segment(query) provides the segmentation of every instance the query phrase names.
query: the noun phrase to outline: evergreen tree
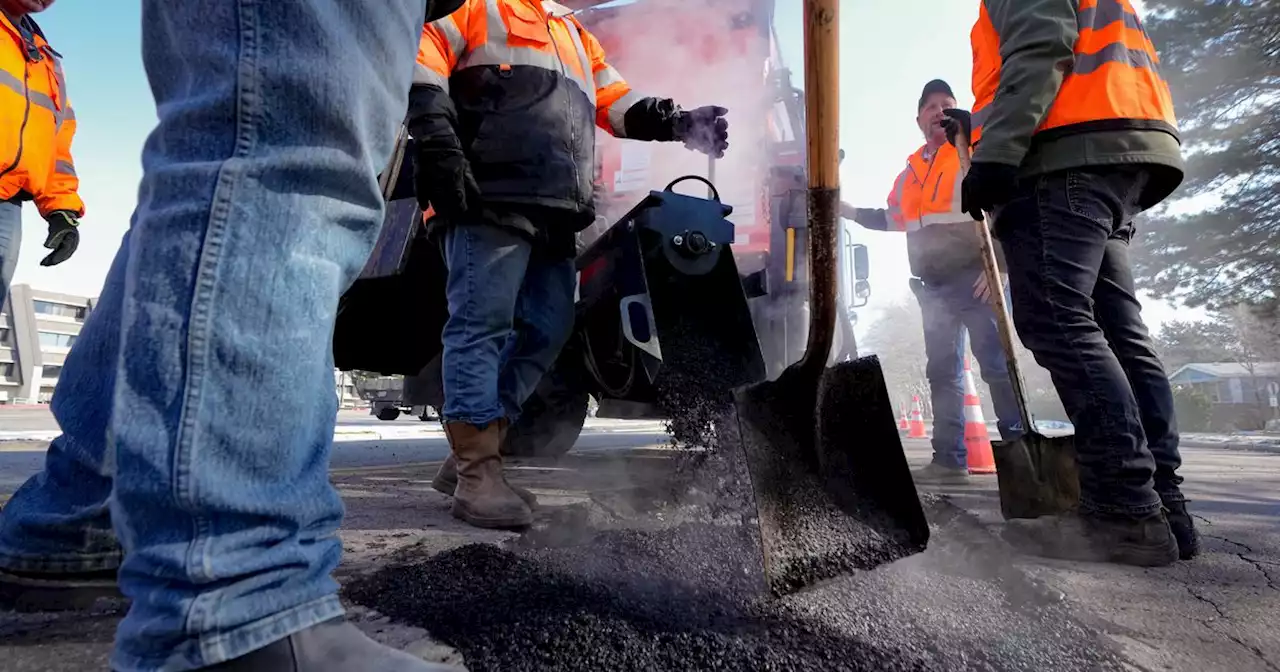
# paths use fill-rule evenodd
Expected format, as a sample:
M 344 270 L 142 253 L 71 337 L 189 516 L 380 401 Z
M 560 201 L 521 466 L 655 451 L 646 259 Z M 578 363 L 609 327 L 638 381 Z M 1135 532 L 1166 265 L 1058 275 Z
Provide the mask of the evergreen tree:
M 1274 299 L 1280 288 L 1280 122 L 1280 0 L 1147 0 L 1146 29 L 1161 55 L 1160 71 L 1170 84 L 1177 109 L 1188 169 L 1186 178 L 1170 205 L 1154 211 L 1140 238 L 1134 261 L 1140 285 L 1161 296 L 1215 308 Z M 1191 214 L 1176 214 L 1182 199 L 1191 199 L 1186 209 L 1208 208 Z

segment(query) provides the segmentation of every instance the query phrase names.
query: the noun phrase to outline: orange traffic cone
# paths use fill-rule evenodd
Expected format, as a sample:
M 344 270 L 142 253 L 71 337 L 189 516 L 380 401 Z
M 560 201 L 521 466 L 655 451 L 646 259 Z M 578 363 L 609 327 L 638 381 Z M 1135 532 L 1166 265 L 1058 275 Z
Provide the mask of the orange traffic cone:
M 989 434 L 983 415 L 968 357 L 964 361 L 964 403 L 963 412 L 965 421 L 964 430 L 964 438 L 967 454 L 967 466 L 970 474 L 995 474 L 996 470 Z
M 907 431 L 909 428 L 907 414 L 904 410 L 900 415 L 898 426 L 900 431 Z
M 923 419 L 921 403 L 918 396 L 913 396 L 911 416 L 908 428 L 908 438 L 926 438 L 927 436 L 925 425 Z

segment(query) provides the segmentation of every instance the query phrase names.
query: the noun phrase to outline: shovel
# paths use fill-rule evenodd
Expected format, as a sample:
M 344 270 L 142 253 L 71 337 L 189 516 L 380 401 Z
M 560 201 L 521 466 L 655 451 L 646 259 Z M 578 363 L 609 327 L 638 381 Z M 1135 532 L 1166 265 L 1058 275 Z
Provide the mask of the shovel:
M 804 1 L 807 139 L 810 312 L 806 350 L 800 361 L 783 370 L 777 379 L 734 390 L 737 438 L 742 445 L 756 500 L 766 582 L 773 595 L 783 595 L 852 571 L 869 569 L 923 550 L 928 540 L 928 527 L 907 464 L 880 364 L 874 356 L 826 367 L 835 331 L 837 304 L 836 243 L 839 206 L 838 163 L 838 0 L 808 0 Z
M 1002 514 L 1005 519 L 1028 518 L 1062 514 L 1077 509 L 1079 499 L 1079 484 L 1074 439 L 1072 435 L 1049 437 L 1037 432 L 1029 410 L 1019 363 L 1015 355 L 1013 329 L 988 222 L 983 220 L 974 222 L 982 248 L 984 271 L 994 299 L 994 308 L 998 329 L 1019 411 L 1020 419 L 1024 432 L 1020 438 L 1012 441 L 991 442 L 995 461 Z M 967 172 L 971 161 L 970 143 L 962 131 L 956 135 L 955 144 L 960 157 L 962 171 Z

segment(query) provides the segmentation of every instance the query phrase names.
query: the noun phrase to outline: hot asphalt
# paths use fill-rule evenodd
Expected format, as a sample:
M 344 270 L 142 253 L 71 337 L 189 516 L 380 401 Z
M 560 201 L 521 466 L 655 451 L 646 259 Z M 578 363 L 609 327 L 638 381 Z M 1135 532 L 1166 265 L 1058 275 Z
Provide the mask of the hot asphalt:
M 342 534 L 347 553 L 341 576 L 360 623 L 377 637 L 435 658 L 461 655 L 470 670 L 906 670 L 1278 670 L 1280 660 L 1280 454 L 1200 448 L 1186 450 L 1186 485 L 1205 540 L 1205 554 L 1193 561 L 1154 570 L 1046 561 L 1017 555 L 1000 540 L 994 477 L 979 477 L 970 486 L 923 492 L 933 534 L 927 552 L 776 600 L 759 599 L 758 549 L 742 516 L 706 505 L 723 495 L 701 483 L 693 496 L 674 497 L 682 478 L 661 439 L 644 433 L 611 436 L 602 448 L 584 449 L 555 464 L 524 460 L 511 466 L 510 479 L 535 490 L 544 504 L 529 535 L 475 531 L 448 516 L 448 500 L 427 485 L 435 467 L 427 438 L 384 443 L 376 463 L 336 469 L 333 477 L 349 508 Z M 118 609 L 106 605 L 91 615 L 0 615 L 0 667 L 16 672 L 103 669 Z M 915 467 L 928 461 L 927 444 L 908 440 L 908 456 Z

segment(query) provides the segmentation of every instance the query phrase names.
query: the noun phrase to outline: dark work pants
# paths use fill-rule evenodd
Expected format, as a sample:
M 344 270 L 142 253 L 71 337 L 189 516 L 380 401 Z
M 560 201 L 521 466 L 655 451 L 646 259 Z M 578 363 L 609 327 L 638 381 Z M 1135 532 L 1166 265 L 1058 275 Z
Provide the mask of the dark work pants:
M 1015 326 L 1020 338 L 1050 375 L 1074 426 L 1079 461 L 1082 511 L 1100 514 L 1142 516 L 1157 510 L 1163 502 L 1181 501 L 1178 442 L 1171 386 L 1140 315 L 1128 253 L 1139 197 L 1151 174 L 1141 166 L 1114 166 L 1056 172 L 1025 180 L 1020 195 L 997 212 L 995 230 L 1007 257 Z

